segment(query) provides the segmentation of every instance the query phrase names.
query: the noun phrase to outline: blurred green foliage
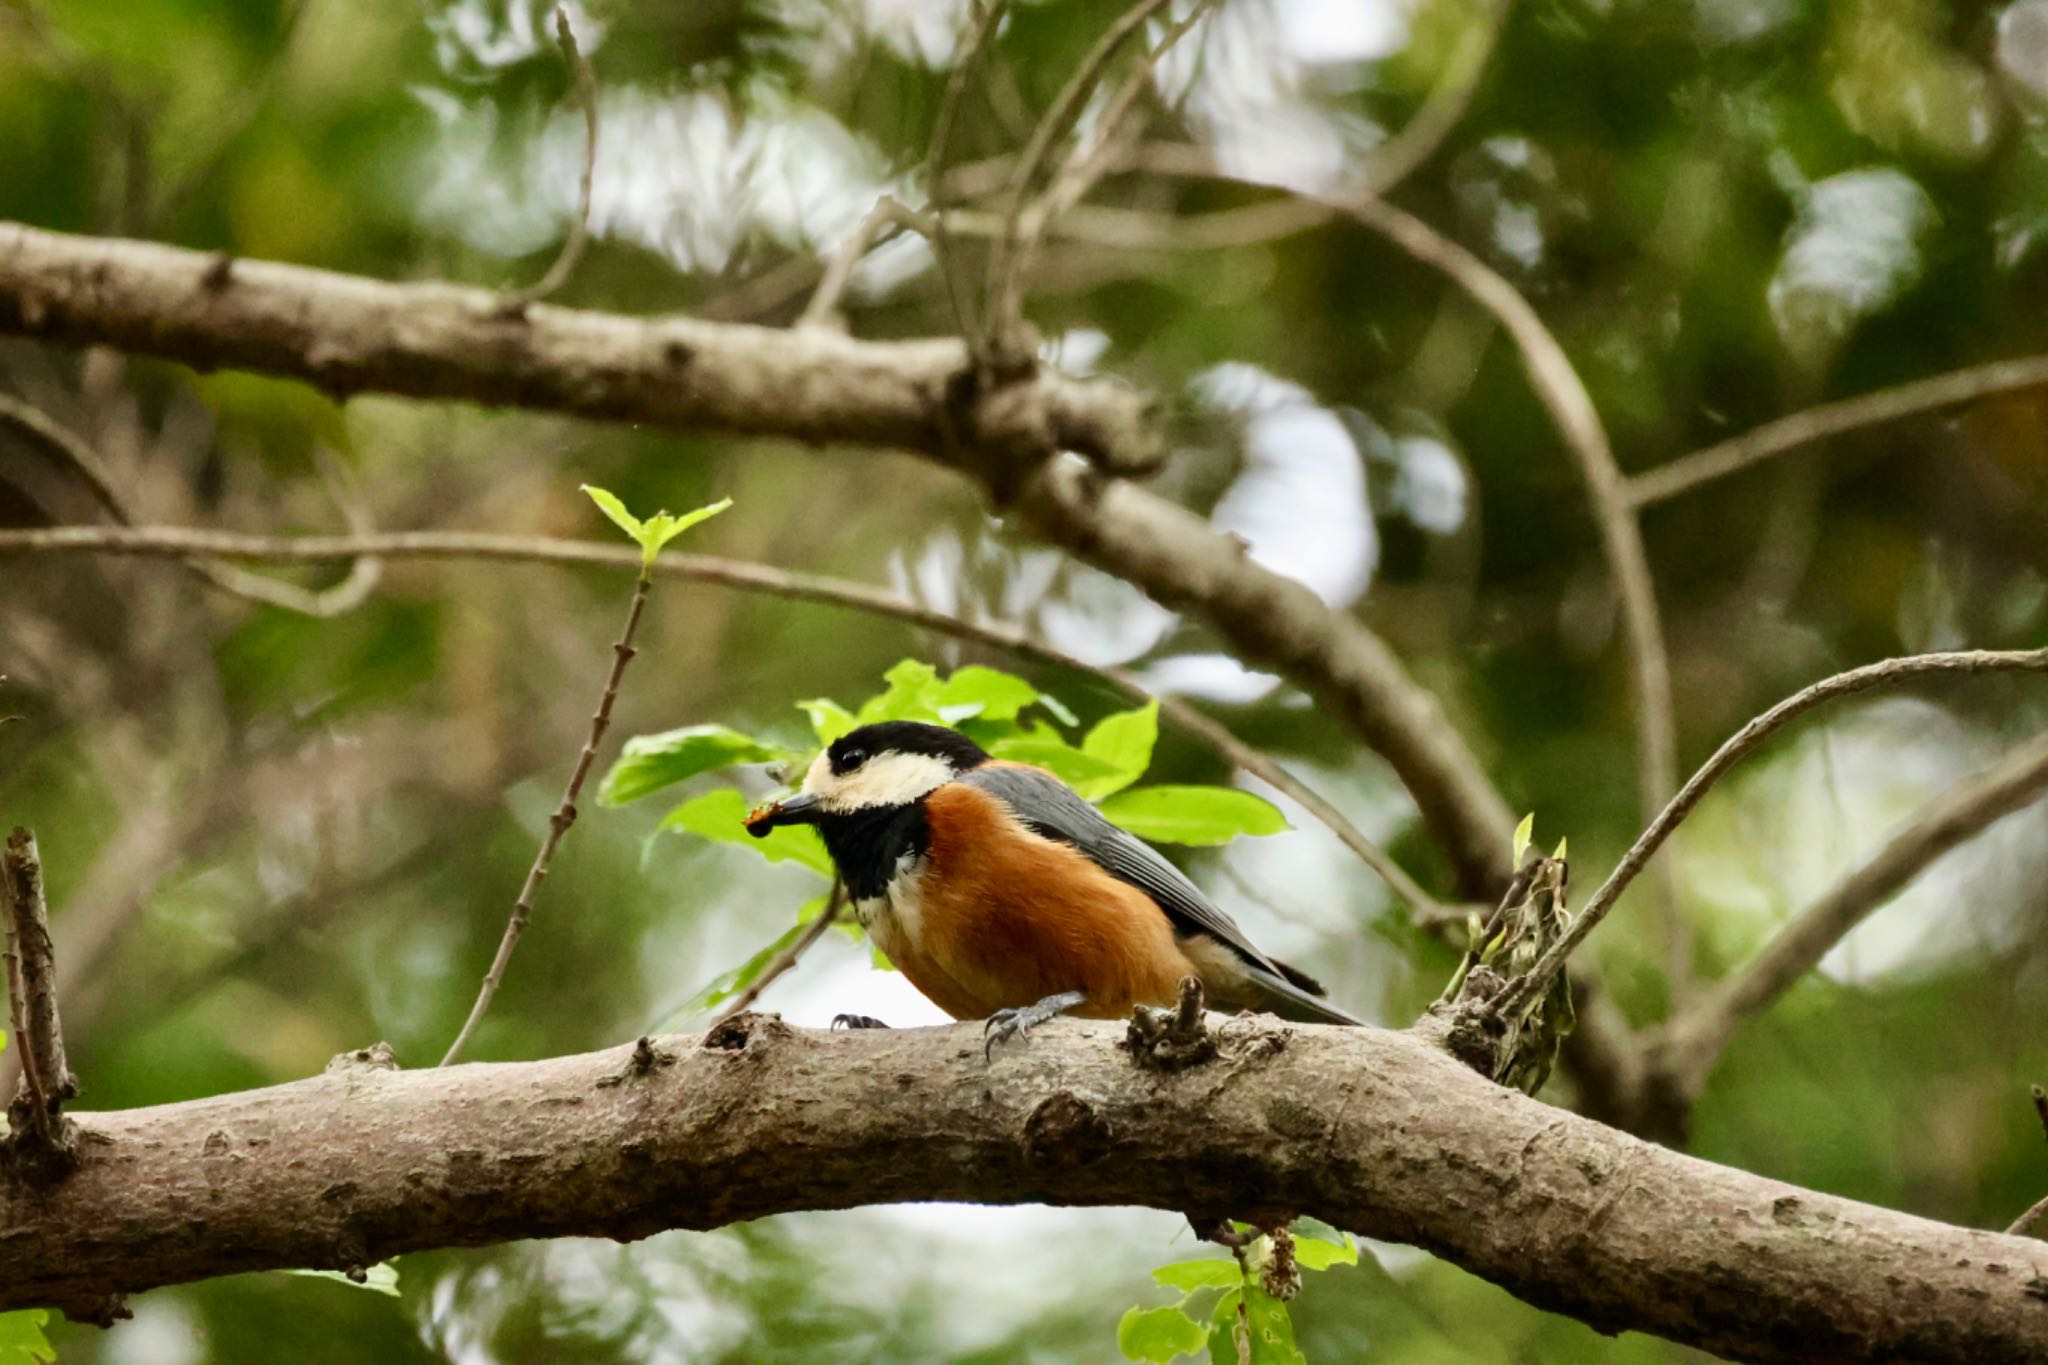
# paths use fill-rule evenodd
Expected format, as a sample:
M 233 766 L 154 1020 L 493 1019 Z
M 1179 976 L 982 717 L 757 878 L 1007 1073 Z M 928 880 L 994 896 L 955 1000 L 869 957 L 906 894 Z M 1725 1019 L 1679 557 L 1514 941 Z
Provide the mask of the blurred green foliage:
M 2048 346 L 2048 98 L 2039 1 L 1755 0 L 1359 3 L 1227 0 L 1164 68 L 1147 135 L 1212 146 L 1239 172 L 1296 184 L 1359 165 L 1426 106 L 1476 32 L 1499 31 L 1462 118 L 1394 196 L 1524 290 L 1582 373 L 1627 469 L 1642 470 L 1803 406 Z M 171 562 L 61 559 L 0 568 L 0 814 L 38 830 L 71 983 L 64 1006 L 90 1107 L 150 1104 L 291 1079 L 380 1036 L 421 1065 L 455 1034 L 580 736 L 623 584 L 615 574 L 481 563 L 394 565 L 363 609 L 323 622 L 220 598 Z M 1056 233 L 1042 251 L 1027 310 L 1067 364 L 1125 376 L 1165 398 L 1176 449 L 1157 487 L 1380 630 L 1471 741 L 1513 804 L 1570 833 L 1584 885 L 1637 828 L 1625 658 L 1585 496 L 1509 344 L 1447 281 L 1346 222 L 1216 246 L 1183 241 L 1176 226 L 1264 194 L 1229 181 L 1114 174 L 1088 200 L 1158 226 L 1141 242 Z M 0 383 L 88 436 L 148 520 L 291 532 L 373 523 L 588 534 L 583 479 L 651 508 L 735 501 L 689 548 L 890 585 L 938 609 L 1009 621 L 1203 699 L 1242 737 L 1290 763 L 1440 892 L 1445 870 L 1387 771 L 1300 694 L 1229 664 L 1211 631 L 1030 542 L 956 477 L 898 455 L 813 451 L 370 397 L 5 341 Z M 543 5 L 525 0 L 0 0 L 0 218 L 399 278 L 518 285 L 541 275 L 574 208 L 582 129 Z M 809 1216 L 622 1247 L 570 1242 L 408 1257 L 397 1300 L 269 1274 L 156 1292 L 114 1331 L 51 1326 L 67 1362 L 1104 1360 L 1180 1223 L 1166 1213 L 915 1209 Z M 597 73 L 602 123 L 591 253 L 556 303 L 789 323 L 828 252 L 884 189 L 912 200 L 965 15 L 943 0 L 590 0 L 571 14 Z M 1791 688 L 1840 667 L 1907 650 L 2048 642 L 2048 397 L 2037 389 L 1866 429 L 1646 509 L 1687 762 Z M 2040 1195 L 2045 1170 L 2024 1084 L 2048 1075 L 2047 839 L 2036 810 L 1950 857 L 1733 1044 L 1700 1105 L 1694 1150 L 1778 1178 L 1977 1226 L 2002 1225 Z M 716 838 L 757 791 L 724 786 L 678 808 L 673 839 L 650 803 L 592 813 L 567 840 L 474 1056 L 532 1058 L 631 1038 L 780 933 L 818 881 Z M 627 735 L 716 726 L 800 754 L 858 718 L 835 704 L 908 655 L 933 662 L 932 687 L 993 667 L 1072 709 L 1032 734 L 1136 828 L 1144 792 L 1227 781 L 1215 756 L 1168 728 L 1141 767 L 1158 786 L 1106 793 L 1141 725 L 1104 685 L 826 606 L 666 582 L 654 595 L 617 717 Z M 1816 719 L 1717 792 L 1670 849 L 1706 975 L 1724 972 L 1922 802 L 2048 714 L 2036 681 L 1949 684 Z M 1187 854 L 1187 865 L 1263 945 L 1312 967 L 1346 1005 L 1400 1024 L 1434 997 L 1457 957 L 1404 924 L 1367 872 L 1299 816 L 1292 831 Z M 1297 1344 L 1316 1361 L 1685 1361 L 1691 1353 L 1549 1316 L 1416 1251 L 1366 1246 L 1292 1307 Z M 966 95 L 950 159 L 962 173 L 1013 153 L 1120 3 L 1019 0 Z M 954 314 L 927 253 L 905 240 L 858 271 L 844 309 L 866 337 L 949 334 Z M 1592 944 L 1618 1008 L 1646 1022 L 1671 1001 L 1653 917 L 1627 901 Z M 91 520 L 92 500 L 30 448 L 0 434 L 0 525 Z M 763 1001 L 813 1025 L 887 982 L 832 935 Z M 983 241 L 961 231 L 961 277 L 978 280 Z

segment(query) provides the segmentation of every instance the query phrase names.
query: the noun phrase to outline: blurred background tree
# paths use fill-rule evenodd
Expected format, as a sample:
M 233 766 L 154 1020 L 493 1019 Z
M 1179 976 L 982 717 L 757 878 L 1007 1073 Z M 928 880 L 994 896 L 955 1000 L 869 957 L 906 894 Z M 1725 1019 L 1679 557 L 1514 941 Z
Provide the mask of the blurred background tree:
M 1499 323 L 1467 290 L 1360 225 L 1273 197 L 1382 178 L 1393 201 L 1463 246 L 1534 305 L 1583 379 L 1625 470 L 1637 473 L 1809 405 L 2048 348 L 2048 3 L 1531 0 L 1221 0 L 1158 62 L 1100 184 L 1053 228 L 1029 275 L 1025 309 L 1062 367 L 1119 375 L 1166 397 L 1173 455 L 1153 486 L 1382 633 L 1438 697 L 1512 803 L 1602 871 L 1639 830 L 1638 738 L 1617 596 L 1581 479 Z M 225 596 L 167 560 L 0 560 L 0 812 L 37 829 L 49 867 L 73 1061 L 96 1109 L 148 1104 L 295 1078 L 376 1037 L 423 1066 L 458 1028 L 586 721 L 624 579 L 596 571 L 466 562 L 393 565 L 356 609 L 322 620 Z M 0 387 L 87 438 L 139 521 L 256 530 L 471 528 L 593 535 L 582 480 L 650 509 L 736 499 L 688 548 L 886 585 L 949 612 L 1021 624 L 1067 652 L 1193 699 L 1322 790 L 1441 896 L 1453 880 L 1392 773 L 1295 688 L 1236 663 L 1209 628 L 1020 534 L 959 476 L 902 455 L 845 455 L 368 396 L 341 403 L 291 382 L 0 341 Z M 584 119 L 543 3 L 0 1 L 0 218 L 364 273 L 516 287 L 543 274 L 576 214 Z M 1168 1213 L 924 1206 L 805 1216 L 624 1246 L 570 1241 L 404 1258 L 398 1300 L 276 1274 L 148 1293 L 115 1330 L 61 1329 L 64 1360 L 1114 1360 L 1114 1323 L 1187 1233 Z M 586 255 L 557 303 L 787 324 L 878 195 L 927 202 L 927 149 L 974 17 L 961 0 L 592 0 L 567 11 L 595 75 L 600 128 Z M 1668 648 L 1681 772 L 1762 707 L 1817 676 L 1899 652 L 2048 643 L 2048 388 L 2009 385 L 1953 410 L 1915 412 L 1658 498 L 1642 517 Z M 1731 1045 L 1696 1109 L 1691 1149 L 1749 1170 L 1959 1223 L 2001 1227 L 2048 1183 L 2023 1084 L 2048 1074 L 2048 816 L 2029 809 L 1936 865 Z M 1916 808 L 2048 718 L 2044 685 L 2024 677 L 1943 683 L 1825 712 L 1713 795 L 1667 855 L 1701 975 L 1738 964 Z M 578 825 L 471 1057 L 533 1058 L 702 1022 L 678 1007 L 785 928 L 812 885 L 741 851 L 651 832 L 660 810 L 629 806 Z M 708 721 L 800 741 L 799 699 L 864 697 L 903 655 L 1019 668 L 1090 721 L 1128 703 L 1101 683 L 833 607 L 674 583 L 657 592 L 618 711 L 624 734 Z M 1294 811 L 1294 831 L 1188 857 L 1188 869 L 1275 954 L 1311 965 L 1347 1006 L 1394 1025 L 1413 1019 L 1454 965 L 1325 829 Z M 1314 1360 L 1633 1361 L 1698 1357 L 1641 1337 L 1607 1340 L 1406 1248 L 1374 1247 L 1297 1301 L 1299 1337 Z M 1122 0 L 1012 4 L 963 92 L 946 157 L 951 262 L 974 296 L 1007 167 Z M 929 244 L 906 232 L 864 258 L 840 304 L 857 336 L 952 335 L 959 325 Z M 917 1024 L 937 1013 L 852 942 L 832 935 L 762 1002 L 809 1026 L 849 1010 Z M 1688 998 L 1643 887 L 1591 954 L 1619 1010 L 1642 1026 Z M 92 493 L 17 431 L 0 426 L 0 526 L 94 521 Z M 1155 776 L 1227 781 L 1216 756 L 1169 728 Z M 1161 173 L 1159 149 L 1196 150 L 1221 176 Z M 1114 78 L 1081 116 L 1083 142 L 1099 133 Z

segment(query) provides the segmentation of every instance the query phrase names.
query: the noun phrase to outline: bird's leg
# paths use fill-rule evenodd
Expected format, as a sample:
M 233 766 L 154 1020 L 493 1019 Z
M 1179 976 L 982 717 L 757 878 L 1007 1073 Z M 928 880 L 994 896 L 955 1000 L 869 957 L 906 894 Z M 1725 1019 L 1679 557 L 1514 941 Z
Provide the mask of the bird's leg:
M 998 1010 L 989 1017 L 985 1026 L 985 1059 L 991 1059 L 995 1046 L 1011 1038 L 1024 1039 L 1031 1028 L 1048 1021 L 1086 1001 L 1085 994 L 1076 990 L 1049 995 L 1029 1006 Z
M 881 1020 L 866 1015 L 847 1013 L 841 1013 L 834 1016 L 830 1026 L 833 1029 L 887 1029 L 891 1027 Z

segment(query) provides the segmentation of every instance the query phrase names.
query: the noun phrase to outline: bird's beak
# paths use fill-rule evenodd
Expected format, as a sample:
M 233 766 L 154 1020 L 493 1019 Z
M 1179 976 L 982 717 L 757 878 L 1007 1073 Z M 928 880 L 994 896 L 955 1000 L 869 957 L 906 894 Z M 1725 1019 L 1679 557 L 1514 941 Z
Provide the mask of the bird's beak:
M 753 837 L 760 838 L 779 826 L 814 823 L 823 812 L 820 798 L 810 793 L 799 793 L 789 798 L 763 806 L 746 817 L 745 828 Z

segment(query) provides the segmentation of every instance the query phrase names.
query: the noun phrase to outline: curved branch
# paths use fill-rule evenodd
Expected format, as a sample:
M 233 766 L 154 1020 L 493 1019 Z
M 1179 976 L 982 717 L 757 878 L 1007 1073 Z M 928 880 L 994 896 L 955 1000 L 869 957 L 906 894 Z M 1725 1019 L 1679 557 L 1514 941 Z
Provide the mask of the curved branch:
M 1668 1026 L 1663 1060 L 1685 1094 L 1695 1094 L 1737 1027 L 1772 1004 L 1819 963 L 1842 938 L 1943 855 L 2040 797 L 2048 782 L 2048 733 L 2044 733 L 1980 774 L 1931 801 L 1873 855 L 1785 926 L 1761 953 Z
M 710 1228 L 780 1212 L 912 1200 L 1150 1206 L 1205 1217 L 1311 1214 L 1357 1234 L 1420 1245 L 1538 1304 L 1610 1331 L 1639 1329 L 1754 1361 L 1885 1358 L 1989 1364 L 2037 1358 L 2048 1316 L 2024 1243 L 1807 1191 L 1683 1156 L 1493 1086 L 1413 1035 L 1371 1029 L 1284 1027 L 1263 1018 L 1224 1027 L 1221 1059 L 1169 1074 L 1134 1065 L 1118 1024 L 1058 1021 L 986 1065 L 977 1027 L 833 1032 L 795 1030 L 772 1016 L 745 1015 L 700 1039 L 672 1038 L 546 1061 L 407 1072 L 378 1066 L 376 1049 L 338 1059 L 327 1075 L 268 1089 L 134 1111 L 80 1116 L 82 1167 L 58 1187 L 32 1191 L 0 1176 L 0 1242 L 10 1251 L 0 1308 L 39 1304 L 104 1315 L 111 1295 L 222 1274 L 296 1265 L 347 1268 L 418 1249 L 575 1234 L 635 1239 L 669 1228 Z
M 1634 476 L 1627 481 L 1627 496 L 1637 508 L 1676 497 L 1703 484 L 1746 469 L 1804 445 L 1845 432 L 1973 401 L 1983 397 L 2048 385 L 2048 355 L 2010 359 L 1948 373 L 1798 412 Z
M 1414 258 L 1443 272 L 1501 323 L 1516 344 L 1534 389 L 1579 468 L 1621 604 L 1629 659 L 1639 753 L 1639 802 L 1644 820 L 1651 820 L 1677 784 L 1676 733 L 1670 671 L 1652 577 L 1638 519 L 1627 496 L 1624 479 L 1592 398 L 1562 347 L 1521 293 L 1480 259 L 1421 220 L 1377 198 L 1362 196 L 1336 201 L 1337 206 Z M 1674 889 L 1668 884 L 1661 890 L 1670 979 L 1676 992 L 1691 978 L 1690 938 L 1679 916 Z
M 1611 910 L 1621 894 L 1665 840 L 1727 771 L 1793 719 L 1831 700 L 1933 674 L 2048 671 L 2048 648 L 2030 651 L 1967 651 L 1909 656 L 1882 661 L 1835 675 L 1812 685 L 1755 717 L 1722 745 L 1671 800 L 1625 854 L 1566 931 L 1527 974 L 1517 980 L 1498 1000 L 1502 1013 L 1526 1008 L 1546 987 L 1571 954 Z
M 322 562 L 351 556 L 390 559 L 473 558 L 638 569 L 639 552 L 623 545 L 551 538 L 463 532 L 411 532 L 335 537 L 284 537 L 166 527 L 0 529 L 0 555 L 34 553 L 103 553 L 175 557 L 196 553 L 273 562 Z M 969 621 L 858 583 L 720 558 L 677 552 L 657 559 L 654 573 L 842 607 L 887 617 L 1091 676 L 1141 702 L 1156 698 L 1129 673 L 1097 666 L 1059 650 L 1014 627 Z M 1381 876 L 1423 923 L 1456 918 L 1328 801 L 1273 760 L 1182 699 L 1160 695 L 1161 714 L 1226 759 L 1299 803 Z

